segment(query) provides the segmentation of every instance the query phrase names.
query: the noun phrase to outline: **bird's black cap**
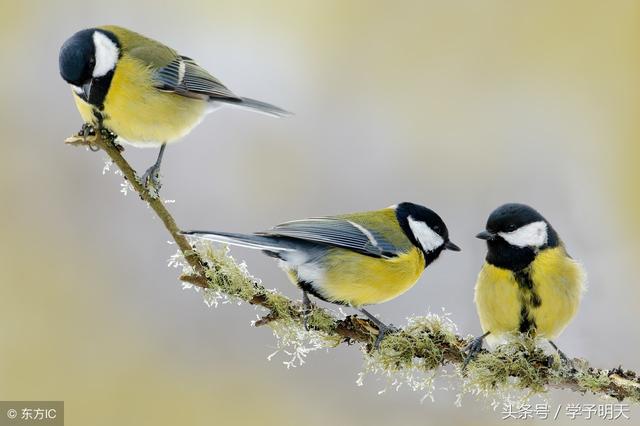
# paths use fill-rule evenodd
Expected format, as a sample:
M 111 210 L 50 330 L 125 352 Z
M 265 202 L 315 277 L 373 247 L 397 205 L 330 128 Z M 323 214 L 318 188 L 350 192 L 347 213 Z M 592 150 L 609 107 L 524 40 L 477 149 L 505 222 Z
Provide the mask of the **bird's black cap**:
M 540 221 L 547 221 L 538 211 L 527 205 L 516 203 L 508 203 L 499 207 L 492 212 L 487 220 L 486 229 L 489 233 L 495 234 L 499 232 L 510 232 L 523 226 L 532 223 Z
M 59 67 L 62 78 L 69 83 L 80 86 L 91 78 L 95 61 L 95 47 L 92 36 L 96 29 L 90 28 L 78 32 L 65 41 L 60 50 L 59 57 Z

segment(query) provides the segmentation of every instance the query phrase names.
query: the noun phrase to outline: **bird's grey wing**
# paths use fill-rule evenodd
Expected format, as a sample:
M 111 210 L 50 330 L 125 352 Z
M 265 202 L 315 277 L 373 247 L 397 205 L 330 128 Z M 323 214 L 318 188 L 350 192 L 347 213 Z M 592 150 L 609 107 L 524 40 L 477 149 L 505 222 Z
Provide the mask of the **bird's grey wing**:
M 190 58 L 183 56 L 178 56 L 168 64 L 157 69 L 154 74 L 154 78 L 156 87 L 161 90 L 170 91 L 184 96 L 207 99 L 211 98 L 225 100 L 241 100 L 217 79 L 210 74 Z
M 398 255 L 400 250 L 377 233 L 349 220 L 335 217 L 320 217 L 282 223 L 269 230 L 259 233 L 259 235 L 263 235 L 287 237 L 311 242 L 320 243 L 352 250 L 370 256 L 387 258 Z

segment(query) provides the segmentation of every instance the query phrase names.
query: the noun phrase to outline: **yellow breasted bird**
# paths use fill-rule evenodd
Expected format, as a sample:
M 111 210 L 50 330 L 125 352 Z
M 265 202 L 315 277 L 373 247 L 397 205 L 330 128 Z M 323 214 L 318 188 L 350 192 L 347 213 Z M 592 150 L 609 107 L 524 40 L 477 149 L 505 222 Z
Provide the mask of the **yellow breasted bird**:
M 289 115 L 287 111 L 264 102 L 237 96 L 193 60 L 158 42 L 134 32 L 118 26 L 103 26 L 79 31 L 69 38 L 60 49 L 59 66 L 61 75 L 71 86 L 75 102 L 85 123 L 95 127 L 104 127 L 117 135 L 123 141 L 137 146 L 148 147 L 161 146 L 156 163 L 145 174 L 142 181 L 146 184 L 151 183 L 159 189 L 159 170 L 166 144 L 177 140 L 188 134 L 207 114 L 222 105 L 232 105 L 250 109 L 277 117 Z
M 288 222 L 276 226 L 269 230 L 253 234 L 201 231 L 187 231 L 183 233 L 219 242 L 260 250 L 267 255 L 278 259 L 280 266 L 303 293 L 303 302 L 307 311 L 310 307 L 309 294 L 328 302 L 355 307 L 378 326 L 379 332 L 375 345 L 378 346 L 385 333 L 392 329 L 362 307 L 368 305 L 382 303 L 400 295 L 412 287 L 421 275 L 423 270 L 436 259 L 444 249 L 459 251 L 458 247 L 450 241 L 446 225 L 434 211 L 420 205 L 405 202 L 380 210 L 326 217 L 320 217 Z
M 480 350 L 485 337 L 492 343 L 499 343 L 501 336 L 514 332 L 529 333 L 534 336 L 546 338 L 565 361 L 567 357 L 559 350 L 553 341 L 564 329 L 576 313 L 585 287 L 586 275 L 581 265 L 568 254 L 562 241 L 550 223 L 538 212 L 527 205 L 511 203 L 503 205 L 492 212 L 488 219 L 485 230 L 476 237 L 487 241 L 488 250 L 486 259 L 477 279 L 475 290 L 475 303 L 484 334 L 474 339 L 469 346 L 469 353 L 464 366 Z

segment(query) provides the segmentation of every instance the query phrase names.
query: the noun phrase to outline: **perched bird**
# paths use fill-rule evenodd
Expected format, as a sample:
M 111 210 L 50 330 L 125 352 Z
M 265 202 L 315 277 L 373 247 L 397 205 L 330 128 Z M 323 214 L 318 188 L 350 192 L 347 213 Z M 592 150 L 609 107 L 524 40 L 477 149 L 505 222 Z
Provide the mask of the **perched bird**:
M 504 335 L 514 332 L 529 333 L 534 336 L 546 338 L 566 362 L 566 357 L 557 347 L 553 341 L 564 329 L 576 313 L 585 287 L 586 275 L 581 265 L 568 254 L 563 243 L 550 223 L 537 211 L 527 205 L 511 203 L 501 206 L 492 212 L 488 219 L 485 230 L 476 237 L 487 241 L 488 250 L 486 260 L 479 274 L 475 289 L 475 303 L 484 334 L 474 339 L 468 347 L 469 351 L 465 364 L 481 349 L 483 340 L 487 338 L 490 343 L 498 343 Z
M 84 121 L 95 128 L 103 127 L 118 135 L 121 140 L 136 146 L 149 147 L 160 146 L 156 163 L 145 173 L 143 180 L 145 184 L 152 183 L 159 189 L 159 170 L 166 144 L 177 140 L 188 134 L 206 115 L 224 104 L 242 107 L 277 117 L 289 115 L 287 111 L 264 102 L 237 96 L 193 60 L 158 42 L 134 32 L 118 26 L 103 26 L 78 31 L 62 45 L 59 55 L 59 67 L 62 78 L 71 86 L 74 99 Z
M 379 327 L 379 333 L 375 344 L 377 348 L 385 333 L 393 329 L 362 308 L 367 305 L 382 303 L 400 295 L 412 287 L 421 275 L 423 270 L 436 259 L 444 249 L 459 251 L 459 247 L 450 241 L 446 225 L 434 211 L 420 205 L 405 202 L 380 210 L 326 217 L 320 217 L 288 222 L 276 226 L 269 230 L 249 235 L 223 232 L 197 231 L 187 231 L 182 233 L 220 242 L 260 250 L 267 255 L 278 259 L 280 266 L 303 292 L 303 303 L 307 313 L 310 308 L 309 294 L 328 302 L 354 307 L 365 315 Z

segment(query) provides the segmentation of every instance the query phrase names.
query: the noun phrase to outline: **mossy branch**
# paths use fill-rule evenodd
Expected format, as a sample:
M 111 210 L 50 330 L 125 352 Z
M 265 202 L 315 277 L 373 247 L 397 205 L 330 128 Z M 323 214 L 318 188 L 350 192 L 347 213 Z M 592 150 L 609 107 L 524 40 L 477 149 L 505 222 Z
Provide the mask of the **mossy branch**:
M 561 362 L 557 356 L 552 359 L 535 345 L 534 339 L 522 337 L 491 352 L 482 351 L 464 372 L 460 367 L 464 359 L 464 350 L 470 339 L 456 334 L 449 323 L 436 315 L 410 318 L 409 324 L 395 333 L 386 335 L 377 351 L 371 347 L 377 335 L 377 329 L 371 321 L 352 315 L 340 318 L 326 309 L 315 306 L 306 321 L 310 331 L 303 330 L 302 304 L 263 286 L 222 250 L 206 245 L 193 246 L 182 234 L 162 200 L 148 191 L 140 180 L 136 172 L 122 156 L 122 148 L 100 131 L 96 135 L 69 137 L 66 144 L 102 149 L 107 154 L 136 192 L 156 213 L 177 245 L 187 264 L 180 278 L 183 282 L 203 289 L 206 297 L 214 298 L 225 297 L 265 308 L 267 312 L 255 325 L 267 325 L 273 328 L 276 335 L 293 330 L 299 336 L 314 336 L 322 341 L 323 347 L 337 346 L 342 343 L 362 345 L 370 371 L 382 372 L 386 374 L 418 372 L 435 374 L 441 366 L 449 364 L 455 366 L 456 376 L 462 381 L 464 389 L 488 394 L 514 388 L 523 391 L 530 396 L 555 388 L 565 389 L 640 403 L 640 379 L 634 371 L 624 371 L 620 368 L 602 369 L 591 367 L 587 361 L 575 358 L 570 366 Z

